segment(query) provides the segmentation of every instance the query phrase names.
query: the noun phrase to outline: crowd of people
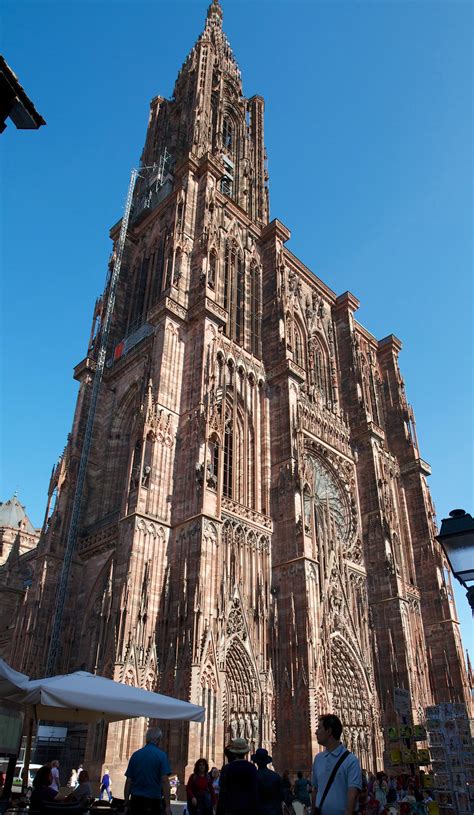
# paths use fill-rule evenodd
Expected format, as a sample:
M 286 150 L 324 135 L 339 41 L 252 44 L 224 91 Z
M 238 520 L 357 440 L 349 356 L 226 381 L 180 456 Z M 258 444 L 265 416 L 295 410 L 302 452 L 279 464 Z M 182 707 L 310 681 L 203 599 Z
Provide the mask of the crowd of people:
M 422 786 L 423 775 L 421 774 L 411 776 L 406 774 L 396 775 L 389 775 L 383 772 L 363 774 L 363 789 L 361 793 L 359 810 L 362 815 L 400 815 L 427 815 L 430 811 L 433 800 L 430 790 Z
M 54 761 L 49 764 L 45 765 L 38 769 L 33 780 L 33 788 L 30 799 L 30 810 L 40 809 L 44 803 L 64 801 L 72 803 L 77 803 L 85 808 L 93 799 L 93 795 L 89 779 L 89 773 L 85 770 L 81 769 L 79 773 L 75 770 L 71 773 L 71 777 L 68 786 L 74 785 L 70 793 L 64 795 L 60 792 L 59 775 L 59 762 Z
M 183 815 L 328 815 L 422 815 L 431 815 L 429 804 L 433 801 L 428 790 L 423 788 L 419 777 L 389 776 L 383 772 L 373 774 L 361 769 L 358 758 L 342 744 L 342 725 L 337 715 L 327 714 L 319 717 L 316 737 L 319 745 L 326 748 L 315 756 L 309 778 L 300 769 L 292 779 L 288 770 L 279 773 L 270 768 L 273 759 L 265 748 L 259 747 L 253 754 L 245 737 L 233 738 L 224 750 L 226 761 L 222 768 L 210 767 L 205 757 L 199 757 L 186 783 L 186 804 Z M 171 767 L 167 755 L 160 747 L 162 733 L 159 728 L 149 728 L 145 745 L 131 756 L 125 774 L 124 807 L 133 815 L 171 815 L 170 788 Z M 69 792 L 61 795 L 59 780 L 59 762 L 53 761 L 38 770 L 34 779 L 29 808 L 39 810 L 44 802 L 68 801 L 86 809 L 94 800 L 88 774 L 82 767 L 72 770 L 68 782 Z M 106 768 L 101 779 L 99 797 L 112 801 L 110 772 Z
M 33 787 L 29 801 L 30 811 L 41 810 L 42 806 L 51 802 L 75 804 L 85 811 L 95 799 L 90 782 L 89 773 L 80 765 L 78 769 L 72 769 L 66 786 L 70 791 L 65 794 L 60 792 L 59 761 L 54 760 L 39 768 L 36 773 L 32 783 Z M 99 800 L 106 794 L 110 803 L 112 799 L 111 782 L 109 771 L 105 768 L 100 787 Z
M 247 755 L 250 751 L 249 745 L 244 738 L 235 738 L 226 746 L 225 753 L 227 764 L 220 770 L 214 767 L 210 770 L 206 759 L 200 758 L 196 763 L 186 786 L 187 803 L 184 812 L 188 815 L 214 815 L 214 813 L 249 812 L 281 815 L 284 804 L 290 805 L 295 801 L 300 801 L 305 808 L 310 806 L 310 783 L 308 779 L 303 778 L 303 773 L 299 770 L 295 784 L 291 782 L 288 770 L 281 775 L 269 769 L 272 759 L 265 748 L 258 748 L 248 762 Z
M 244 737 L 233 738 L 224 750 L 226 762 L 219 772 L 217 767 L 210 768 L 205 757 L 198 758 L 186 785 L 186 815 L 282 815 L 282 812 L 321 815 L 349 815 L 354 812 L 362 786 L 362 775 L 358 759 L 344 747 L 341 741 L 342 724 L 336 716 L 330 714 L 320 717 L 316 734 L 318 742 L 327 749 L 315 757 L 311 780 L 305 777 L 303 771 L 299 771 L 293 782 L 287 769 L 282 775 L 269 768 L 272 758 L 264 747 L 260 747 L 251 755 L 250 745 Z M 161 735 L 159 728 L 148 730 L 145 746 L 133 754 L 126 771 L 125 801 L 132 815 L 171 815 L 169 776 L 171 772 L 167 755 L 160 747 Z

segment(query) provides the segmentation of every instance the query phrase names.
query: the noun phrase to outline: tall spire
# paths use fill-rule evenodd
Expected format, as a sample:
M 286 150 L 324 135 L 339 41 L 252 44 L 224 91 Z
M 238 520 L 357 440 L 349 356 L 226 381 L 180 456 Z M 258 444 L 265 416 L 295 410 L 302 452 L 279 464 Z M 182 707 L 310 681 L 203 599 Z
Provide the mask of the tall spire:
M 212 2 L 208 9 L 207 16 L 207 24 L 215 25 L 222 28 L 223 13 L 221 5 L 219 0 L 212 0 Z
M 168 101 L 158 97 L 153 100 L 150 122 L 142 162 L 146 166 L 158 165 L 164 155 L 170 155 L 176 167 L 191 153 L 199 159 L 208 154 L 225 163 L 227 175 L 222 175 L 222 191 L 234 200 L 257 220 L 266 223 L 268 219 L 268 208 L 263 130 L 264 103 L 262 98 L 255 96 L 250 99 L 244 98 L 240 69 L 222 26 L 223 16 L 221 0 L 213 0 L 208 7 L 203 29 L 182 66 L 176 81 L 172 99 Z
M 229 76 L 238 85 L 238 93 L 242 93 L 241 73 L 229 42 L 222 28 L 223 12 L 220 0 L 213 0 L 208 8 L 204 29 L 185 60 L 179 73 L 174 91 L 175 97 L 185 74 L 195 69 L 200 63 L 201 49 L 210 45 L 213 50 L 213 55 L 218 69 Z

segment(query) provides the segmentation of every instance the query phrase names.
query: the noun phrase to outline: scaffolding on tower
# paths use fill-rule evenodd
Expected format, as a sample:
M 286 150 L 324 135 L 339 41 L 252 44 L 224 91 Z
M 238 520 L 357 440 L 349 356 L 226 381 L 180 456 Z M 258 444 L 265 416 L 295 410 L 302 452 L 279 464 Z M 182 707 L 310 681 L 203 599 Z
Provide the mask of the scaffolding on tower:
M 116 248 L 112 274 L 107 282 L 108 294 L 101 330 L 99 350 L 92 385 L 91 396 L 72 506 L 71 517 L 57 593 L 47 660 L 47 675 L 51 676 L 56 672 L 65 603 L 72 561 L 76 546 L 81 507 L 88 459 L 91 444 L 98 397 L 104 371 L 110 326 L 114 309 L 116 293 L 128 230 L 136 181 L 140 174 L 138 170 L 134 168 L 131 173 L 124 212 L 122 219 L 119 239 Z

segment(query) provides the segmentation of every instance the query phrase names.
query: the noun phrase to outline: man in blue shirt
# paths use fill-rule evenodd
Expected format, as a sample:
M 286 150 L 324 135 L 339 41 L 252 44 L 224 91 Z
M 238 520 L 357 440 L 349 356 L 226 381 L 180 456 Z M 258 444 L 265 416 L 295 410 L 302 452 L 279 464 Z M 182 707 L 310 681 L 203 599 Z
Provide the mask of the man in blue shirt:
M 124 795 L 126 803 L 130 805 L 132 815 L 171 815 L 169 777 L 171 770 L 166 753 L 159 748 L 162 734 L 160 728 L 152 728 L 147 731 L 145 746 L 132 754 L 125 774 L 127 778 Z M 164 808 L 162 808 L 162 797 L 164 801 Z
M 332 772 L 340 757 L 346 752 L 346 748 L 340 740 L 342 732 L 342 724 L 338 717 L 332 714 L 327 714 L 319 717 L 319 722 L 316 734 L 318 743 L 326 748 L 324 752 L 318 753 L 315 757 L 313 765 L 312 781 L 313 787 L 313 813 L 316 813 L 318 807 L 322 809 L 321 815 L 352 815 L 355 810 L 359 791 L 362 789 L 362 778 L 360 765 L 358 759 L 353 753 L 349 753 L 339 767 L 321 808 L 321 800 Z

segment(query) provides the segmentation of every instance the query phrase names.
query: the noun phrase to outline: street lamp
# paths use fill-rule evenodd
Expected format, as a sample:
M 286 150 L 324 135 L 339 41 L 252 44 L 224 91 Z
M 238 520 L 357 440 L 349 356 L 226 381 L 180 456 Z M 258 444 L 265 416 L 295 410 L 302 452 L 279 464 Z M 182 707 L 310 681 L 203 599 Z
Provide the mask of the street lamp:
M 442 520 L 440 533 L 436 538 L 441 545 L 454 575 L 457 579 L 467 590 L 467 597 L 474 615 L 474 585 L 468 586 L 468 582 L 474 583 L 474 520 L 471 515 L 460 509 L 449 512 L 450 518 Z

